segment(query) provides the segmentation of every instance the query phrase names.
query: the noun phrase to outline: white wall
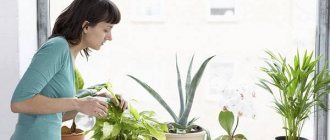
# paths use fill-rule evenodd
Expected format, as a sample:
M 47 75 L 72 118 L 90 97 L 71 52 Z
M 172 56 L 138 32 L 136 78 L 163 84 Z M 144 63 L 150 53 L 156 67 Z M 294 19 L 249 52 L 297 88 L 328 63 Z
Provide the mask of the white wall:
M 17 42 L 18 36 L 18 9 L 17 0 L 6 1 L 2 0 L 0 7 L 1 11 L 0 12 L 0 31 L 1 29 L 0 36 L 1 47 L 0 64 L 1 62 L 0 71 L 0 96 L 2 100 L 0 103 L 0 117 L 1 115 L 0 124 L 0 135 L 1 139 L 9 139 L 10 136 L 14 129 L 16 118 L 15 114 L 11 113 L 10 108 L 10 101 L 12 93 L 17 82 L 19 78 L 19 61 L 18 40 Z
M 12 134 L 14 130 L 17 119 L 17 114 L 12 113 L 10 110 L 10 102 L 12 94 L 19 79 L 26 69 L 27 66 L 30 62 L 32 55 L 36 49 L 36 0 L 30 0 L 29 1 L 23 0 L 12 0 L 8 1 L 4 0 L 1 0 L 0 11 L 0 37 L 1 47 L 0 64 L 1 62 L 0 71 L 0 96 L 2 100 L 0 103 L 0 117 L 1 115 L 0 124 L 0 139 L 9 139 Z
M 19 57 L 19 61 L 20 77 L 22 76 L 29 65 L 34 53 L 37 49 L 37 19 L 36 6 L 37 8 L 36 2 L 38 1 L 34 0 L 19 0 L 18 6 L 19 6 L 18 10 L 19 14 L 18 23 L 19 34 L 18 35 Z

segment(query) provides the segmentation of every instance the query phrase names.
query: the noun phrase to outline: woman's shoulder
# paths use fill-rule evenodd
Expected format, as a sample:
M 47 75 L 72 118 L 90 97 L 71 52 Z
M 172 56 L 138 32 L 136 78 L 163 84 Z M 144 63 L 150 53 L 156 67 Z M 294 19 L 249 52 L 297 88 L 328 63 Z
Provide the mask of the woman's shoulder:
M 57 52 L 63 52 L 63 51 L 65 52 L 69 50 L 69 45 L 67 41 L 64 37 L 60 36 L 56 36 L 58 37 L 54 37 L 49 39 L 42 45 L 40 49 L 43 50 L 41 49 L 51 50 Z
M 52 45 L 60 46 L 68 48 L 69 46 L 68 42 L 67 41 L 64 37 L 60 36 L 55 37 L 51 38 L 48 40 L 47 41 L 43 46 Z

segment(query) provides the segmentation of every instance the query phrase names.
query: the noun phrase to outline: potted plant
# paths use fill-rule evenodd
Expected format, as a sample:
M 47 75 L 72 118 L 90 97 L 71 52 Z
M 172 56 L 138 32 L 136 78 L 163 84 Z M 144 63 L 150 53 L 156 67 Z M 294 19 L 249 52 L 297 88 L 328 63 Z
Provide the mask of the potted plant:
M 261 78 L 258 85 L 266 90 L 273 95 L 275 106 L 276 112 L 280 114 L 283 118 L 283 128 L 285 131 L 285 136 L 277 137 L 276 140 L 307 140 L 300 137 L 303 126 L 305 121 L 309 116 L 313 107 L 315 106 L 319 106 L 326 110 L 325 104 L 319 99 L 324 95 L 330 93 L 330 80 L 329 71 L 324 68 L 319 72 L 315 71 L 316 66 L 320 59 L 320 56 L 313 59 L 313 52 L 309 53 L 305 52 L 303 56 L 299 56 L 299 50 L 294 57 L 293 64 L 288 64 L 285 57 L 280 54 L 276 55 L 270 51 L 266 51 L 269 57 L 269 58 L 264 61 L 268 65 L 260 68 L 267 75 L 268 79 Z M 275 93 L 275 89 L 279 91 Z
M 165 123 L 160 123 L 154 118 L 155 114 L 153 111 L 145 111 L 139 112 L 131 105 L 129 105 L 129 112 L 121 110 L 116 104 L 118 104 L 120 96 L 115 96 L 117 95 L 112 92 L 110 83 L 104 84 L 99 84 L 86 89 L 80 92 L 80 97 L 90 96 L 94 96 L 96 92 L 94 91 L 99 91 L 101 89 L 107 89 L 111 94 L 111 95 L 115 97 L 113 101 L 108 101 L 108 105 L 109 107 L 107 116 L 103 118 L 97 118 L 95 126 L 90 130 L 85 133 L 92 133 L 91 138 L 99 140 L 150 140 L 155 139 L 162 140 L 166 140 L 164 132 L 168 131 Z
M 81 74 L 78 69 L 74 68 L 75 81 L 76 97 L 79 98 L 83 98 L 89 96 L 93 97 L 96 96 L 97 92 L 105 88 L 108 89 L 110 89 L 111 85 L 108 83 L 99 84 L 83 89 L 84 85 L 84 81 Z M 72 124 L 70 128 L 66 126 L 62 126 L 61 131 L 61 139 L 64 140 L 84 140 L 85 137 L 83 136 L 88 132 L 84 132 L 82 129 L 78 128 L 77 129 L 76 121 L 77 120 L 73 119 Z M 115 98 L 116 100 L 114 101 L 118 103 L 119 101 Z
M 231 83 L 229 81 L 228 85 L 221 90 L 220 99 L 220 106 L 222 109 L 219 114 L 218 116 L 218 120 L 220 125 L 226 133 L 226 135 L 222 135 L 216 138 L 216 140 L 247 140 L 247 138 L 242 134 L 238 134 L 238 126 L 243 117 L 250 117 L 255 120 L 256 115 L 254 110 L 253 103 L 255 101 L 256 95 L 254 88 L 254 87 L 248 84 L 244 83 L 237 83 L 239 82 Z
M 235 127 L 233 127 L 234 125 L 235 119 L 234 114 L 231 110 L 230 112 L 225 106 L 222 111 L 220 111 L 218 119 L 219 121 L 220 126 L 225 130 L 227 134 L 225 135 L 220 136 L 214 140 L 247 140 L 247 138 L 242 134 L 235 134 L 236 131 L 239 123 L 239 119 L 240 115 L 239 113 L 237 117 L 236 118 L 236 122 Z
M 138 79 L 133 76 L 129 75 L 128 76 L 133 79 L 138 83 L 154 97 L 167 111 L 171 116 L 174 122 L 168 124 L 168 129 L 169 133 L 166 133 L 167 140 L 173 140 L 177 139 L 184 140 L 204 140 L 206 132 L 207 134 L 207 138 L 210 139 L 210 135 L 207 131 L 203 131 L 204 129 L 198 125 L 194 125 L 194 121 L 198 119 L 194 118 L 189 121 L 188 120 L 196 90 L 201 78 L 204 71 L 208 63 L 214 56 L 211 56 L 204 61 L 191 80 L 191 70 L 194 57 L 191 59 L 187 74 L 185 85 L 185 90 L 183 91 L 181 78 L 179 68 L 177 61 L 177 56 L 176 59 L 177 81 L 178 88 L 180 100 L 180 111 L 178 115 L 174 113 L 174 112 L 171 108 L 155 90 L 145 83 Z
M 111 89 L 111 84 L 109 83 L 98 84 L 87 88 L 86 89 L 82 89 L 84 85 L 84 81 L 81 75 L 77 69 L 75 69 L 75 84 L 77 92 L 76 97 L 79 98 L 83 98 L 89 96 L 93 97 L 97 96 L 97 92 L 102 90 L 106 90 L 113 96 L 112 101 L 108 100 L 108 104 L 109 108 L 107 116 L 103 118 L 97 118 L 96 123 L 92 129 L 85 132 L 77 127 L 74 119 L 72 123 L 71 128 L 64 126 L 62 128 L 62 140 L 84 140 L 84 135 L 89 133 L 93 134 L 91 138 L 99 140 L 105 139 L 118 140 L 141 140 L 139 139 L 147 140 L 156 139 L 161 140 L 165 140 L 165 136 L 164 132 L 168 130 L 166 124 L 160 123 L 154 118 L 155 114 L 153 111 L 145 111 L 139 112 L 131 105 L 129 105 L 129 112 L 124 112 L 115 104 L 119 104 L 119 100 L 120 96 L 116 95 Z
M 129 112 L 123 112 L 119 109 L 114 107 L 113 103 L 109 103 L 110 107 L 107 117 L 103 118 L 98 118 L 96 124 L 89 132 L 93 133 L 91 138 L 97 139 L 98 140 L 102 139 L 117 140 L 150 140 L 154 139 L 161 140 L 166 140 L 164 132 L 168 129 L 165 123 L 159 123 L 154 117 L 155 113 L 152 111 L 145 111 L 139 112 L 134 108 L 130 104 L 129 108 Z

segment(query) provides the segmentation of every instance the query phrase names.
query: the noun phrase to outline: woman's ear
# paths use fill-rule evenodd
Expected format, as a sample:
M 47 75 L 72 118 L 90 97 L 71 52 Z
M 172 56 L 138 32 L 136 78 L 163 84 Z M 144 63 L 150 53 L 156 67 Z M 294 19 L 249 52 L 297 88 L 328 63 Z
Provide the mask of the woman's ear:
M 89 23 L 88 21 L 84 21 L 82 25 L 83 32 L 86 33 L 87 33 L 87 31 Z

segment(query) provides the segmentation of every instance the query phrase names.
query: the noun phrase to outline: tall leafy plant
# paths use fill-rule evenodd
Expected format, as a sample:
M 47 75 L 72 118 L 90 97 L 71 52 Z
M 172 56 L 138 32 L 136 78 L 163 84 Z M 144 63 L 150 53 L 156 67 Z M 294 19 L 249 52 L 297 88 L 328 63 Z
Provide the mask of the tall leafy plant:
M 194 57 L 191 59 L 186 78 L 186 80 L 184 88 L 183 87 L 180 73 L 179 66 L 177 60 L 177 56 L 176 59 L 177 81 L 179 97 L 180 97 L 180 110 L 179 114 L 175 114 L 171 107 L 165 102 L 158 92 L 157 92 L 147 84 L 144 82 L 133 76 L 129 75 L 128 76 L 133 79 L 138 83 L 154 97 L 167 111 L 171 116 L 174 122 L 173 123 L 169 123 L 169 132 L 174 133 L 189 133 L 193 132 L 200 131 L 203 129 L 199 126 L 192 124 L 198 119 L 194 118 L 189 121 L 188 122 L 189 113 L 190 113 L 194 98 L 197 87 L 202 77 L 204 71 L 208 63 L 214 56 L 210 56 L 212 57 L 207 58 L 202 64 L 195 75 L 191 79 L 191 71 Z
M 316 66 L 320 59 L 320 57 L 313 58 L 313 52 L 309 54 L 306 50 L 303 56 L 300 56 L 298 50 L 294 58 L 293 64 L 288 64 L 286 58 L 281 55 L 280 54 L 276 55 L 270 51 L 266 51 L 269 57 L 269 58 L 264 61 L 268 65 L 260 68 L 267 75 L 267 79 L 260 79 L 258 85 L 266 90 L 273 95 L 275 106 L 275 110 L 284 118 L 283 127 L 285 131 L 286 137 L 287 140 L 296 140 L 300 137 L 303 126 L 306 119 L 311 113 L 312 108 L 316 105 L 326 109 L 324 103 L 319 99 L 324 95 L 330 93 L 330 86 L 329 88 L 330 80 L 329 72 L 325 67 L 319 72 L 316 71 Z M 275 93 L 275 89 L 279 91 Z

